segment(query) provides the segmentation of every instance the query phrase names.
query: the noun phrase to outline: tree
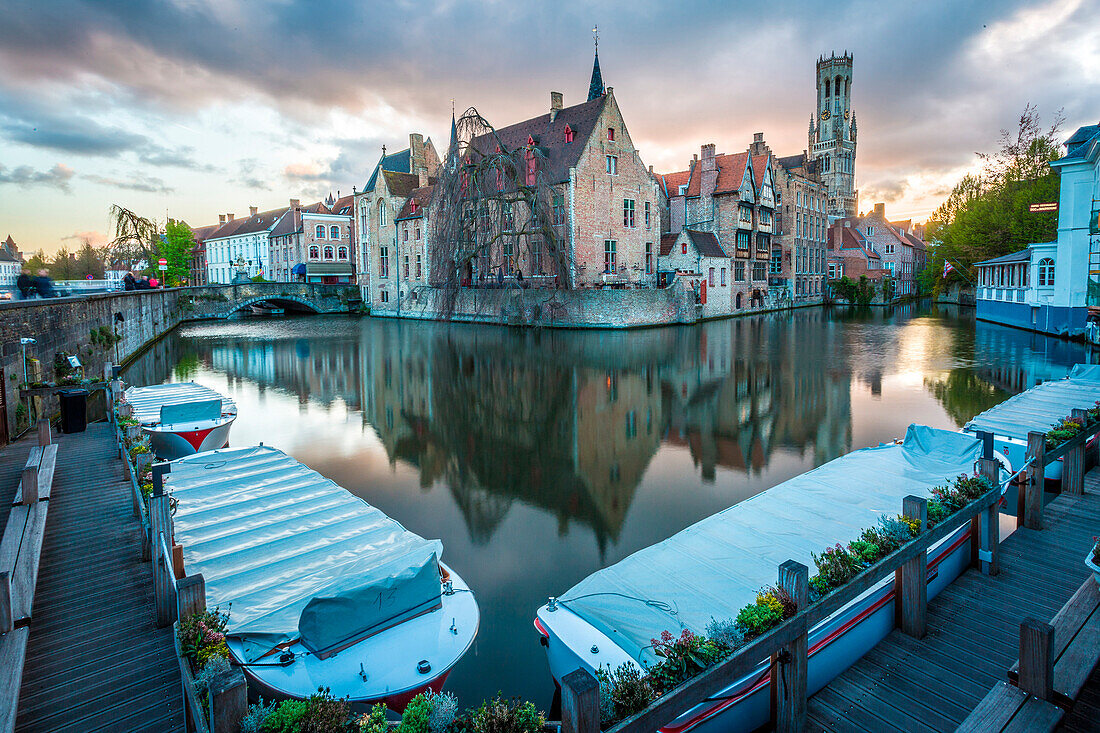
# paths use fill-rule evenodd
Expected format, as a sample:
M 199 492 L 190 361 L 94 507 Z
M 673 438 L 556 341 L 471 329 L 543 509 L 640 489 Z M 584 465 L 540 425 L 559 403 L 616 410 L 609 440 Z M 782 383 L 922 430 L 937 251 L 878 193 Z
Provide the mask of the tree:
M 190 227 L 186 223 L 169 220 L 166 226 L 165 236 L 161 237 L 157 249 L 159 257 L 167 260 L 167 270 L 164 278 L 167 284 L 174 286 L 185 284 L 189 278 L 191 253 L 195 245 L 194 235 Z
M 51 265 L 49 260 L 43 250 L 39 250 L 26 260 L 23 267 L 28 270 L 35 277 L 41 269 L 49 270 Z
M 94 247 L 86 237 L 75 256 L 75 279 L 86 279 L 90 277 L 101 280 L 104 276 L 104 251 Z
M 144 218 L 130 210 L 116 204 L 111 206 L 110 211 L 115 237 L 107 246 L 109 257 L 114 260 L 124 269 L 137 267 L 142 260 L 150 265 L 160 240 L 159 228 L 155 220 Z
M 981 175 L 968 174 L 957 183 L 949 195 L 928 221 L 928 238 L 938 245 L 928 267 L 939 274 L 945 258 L 951 261 L 957 272 L 948 277 L 949 281 L 968 279 L 960 271 L 977 262 L 1021 250 L 1033 242 L 1051 241 L 1057 237 L 1057 213 L 1033 213 L 1029 211 L 1030 204 L 1058 201 L 1060 180 L 1048 164 L 1059 157 L 1058 135 L 1064 118 L 1060 110 L 1055 114 L 1051 125 L 1043 130 L 1037 108 L 1028 103 L 1019 119 L 1015 134 L 1002 129 L 998 150 L 990 154 L 978 154 L 984 165 Z
M 70 280 L 74 279 L 76 270 L 74 257 L 69 251 L 67 247 L 62 246 L 57 252 L 49 265 L 49 272 L 51 277 L 56 280 Z
M 838 296 L 846 300 L 853 305 L 867 306 L 872 302 L 876 293 L 875 283 L 870 280 L 866 275 L 861 275 L 858 281 L 854 281 L 846 275 L 837 280 L 833 280 L 830 284 Z

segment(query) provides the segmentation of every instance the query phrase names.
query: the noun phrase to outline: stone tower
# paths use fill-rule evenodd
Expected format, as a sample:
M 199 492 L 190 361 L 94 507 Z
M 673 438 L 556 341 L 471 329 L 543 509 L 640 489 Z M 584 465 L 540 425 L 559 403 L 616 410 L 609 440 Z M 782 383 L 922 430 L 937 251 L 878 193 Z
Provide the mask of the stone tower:
M 819 57 L 816 66 L 816 126 L 813 113 L 810 119 L 808 146 L 810 158 L 818 161 L 818 170 L 828 194 L 828 215 L 833 219 L 857 214 L 858 194 L 855 188 L 856 128 L 855 114 L 851 105 L 851 92 L 853 57 L 847 52 L 840 56 Z

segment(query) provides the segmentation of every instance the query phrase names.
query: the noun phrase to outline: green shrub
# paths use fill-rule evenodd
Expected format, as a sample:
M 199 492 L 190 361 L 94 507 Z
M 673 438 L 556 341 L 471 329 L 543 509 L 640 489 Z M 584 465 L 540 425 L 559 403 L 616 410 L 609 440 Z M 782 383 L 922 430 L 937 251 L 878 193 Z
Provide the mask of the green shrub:
M 371 708 L 370 712 L 360 716 L 356 722 L 359 727 L 360 733 L 387 733 L 390 729 L 386 713 L 386 706 L 381 704 L 376 704 Z M 242 729 L 242 733 L 250 733 Z
M 505 700 L 499 695 L 492 700 L 483 702 L 479 708 L 469 711 L 463 716 L 455 721 L 452 727 L 452 733 L 539 733 L 546 720 L 532 702 L 521 702 L 517 699 Z
M 186 617 L 178 622 L 177 635 L 182 653 L 191 662 L 193 669 L 199 669 L 213 656 L 228 656 L 229 651 L 225 643 L 225 633 L 229 617 L 228 611 L 224 613 L 217 607 L 212 610 L 205 610 Z
M 596 671 L 596 677 L 600 684 L 600 704 L 601 722 L 608 723 L 621 720 L 645 709 L 656 696 L 648 676 L 634 664 L 625 663 L 613 670 L 601 668 Z
M 299 733 L 302 729 L 302 723 L 308 712 L 309 702 L 302 700 L 284 700 L 279 703 L 263 722 L 262 733 Z

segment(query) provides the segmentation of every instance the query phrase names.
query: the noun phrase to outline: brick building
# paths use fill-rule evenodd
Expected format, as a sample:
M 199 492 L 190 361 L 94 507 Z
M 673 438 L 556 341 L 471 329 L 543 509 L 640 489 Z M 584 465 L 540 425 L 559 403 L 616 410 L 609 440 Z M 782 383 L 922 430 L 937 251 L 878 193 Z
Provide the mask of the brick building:
M 841 56 L 820 57 L 816 63 L 817 111 L 817 124 L 810 115 L 807 152 L 810 159 L 818 163 L 819 172 L 827 194 L 826 208 L 830 218 L 840 218 L 855 215 L 858 209 L 858 192 L 854 187 L 855 174 L 857 123 L 851 103 L 851 88 L 853 72 L 853 56 L 846 52 Z
M 772 246 L 773 256 L 770 269 L 771 285 L 783 285 L 795 302 L 818 298 L 824 294 L 826 278 L 828 214 L 825 188 L 820 180 L 817 163 L 804 152 L 799 155 L 778 158 L 778 164 L 775 168 L 778 200 L 776 231 Z
M 884 203 L 876 203 L 872 211 L 861 216 L 840 218 L 837 223 L 857 230 L 866 244 L 879 255 L 885 274 L 893 281 L 894 295 L 899 296 L 909 296 L 918 293 L 916 278 L 927 262 L 927 245 L 915 233 L 911 221 L 891 222 L 886 219 Z
M 837 280 L 845 276 L 857 281 L 862 275 L 878 282 L 888 274 L 883 265 L 882 258 L 872 245 L 849 220 L 838 220 L 829 228 L 827 237 L 828 243 L 827 272 L 828 280 Z
M 328 200 L 302 207 L 299 199 L 291 199 L 290 204 L 270 234 L 269 241 L 271 272 L 270 279 L 286 282 L 302 281 L 309 282 L 348 283 L 354 279 L 354 261 L 352 247 L 352 196 L 345 196 L 337 200 L 330 196 Z
M 735 296 L 731 288 L 736 262 L 721 245 L 716 235 L 711 232 L 683 229 L 677 234 L 670 233 L 662 235 L 657 267 L 660 284 L 665 285 L 674 277 L 686 278 L 691 284 L 704 317 L 725 315 L 730 312 Z
M 405 283 L 401 288 L 407 291 L 412 287 L 427 284 L 429 280 L 430 261 L 428 255 L 428 227 L 430 223 L 428 214 L 432 193 L 434 187 L 430 185 L 414 189 L 395 218 L 396 231 L 396 243 L 393 261 L 398 265 L 397 277 L 399 282 Z

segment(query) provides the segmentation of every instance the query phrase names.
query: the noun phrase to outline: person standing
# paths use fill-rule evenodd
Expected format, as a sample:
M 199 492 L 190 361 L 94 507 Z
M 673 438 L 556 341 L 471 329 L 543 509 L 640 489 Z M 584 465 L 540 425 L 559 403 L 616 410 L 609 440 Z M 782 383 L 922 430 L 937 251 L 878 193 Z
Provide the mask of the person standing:
M 33 282 L 35 291 L 36 290 L 39 298 L 51 298 L 55 296 L 52 282 L 46 269 L 40 269 Z
M 148 275 L 142 275 L 141 279 L 136 281 L 135 286 L 135 290 L 148 290 L 152 287 L 150 283 Z
M 20 295 L 20 299 L 27 299 L 31 297 L 34 286 L 34 281 L 30 274 L 30 272 L 27 268 L 23 268 L 17 278 L 16 285 Z
M 154 276 L 149 279 L 149 284 L 152 289 L 158 288 L 160 284 L 158 279 Z
M 132 271 L 127 271 L 127 272 L 122 281 L 124 291 L 131 291 L 136 289 L 136 280 Z

